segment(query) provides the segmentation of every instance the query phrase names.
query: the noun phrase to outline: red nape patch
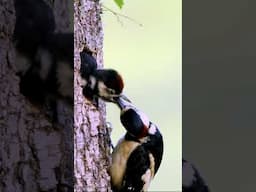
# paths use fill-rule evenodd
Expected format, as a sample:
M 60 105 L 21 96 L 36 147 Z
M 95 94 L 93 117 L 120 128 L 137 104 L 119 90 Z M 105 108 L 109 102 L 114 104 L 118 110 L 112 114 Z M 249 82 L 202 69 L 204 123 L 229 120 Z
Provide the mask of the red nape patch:
M 144 126 L 143 129 L 138 137 L 141 138 L 146 137 L 148 134 L 148 127 L 146 126 Z
M 124 83 L 122 78 L 118 73 L 117 76 L 118 88 L 120 88 L 119 92 L 121 93 L 124 87 Z

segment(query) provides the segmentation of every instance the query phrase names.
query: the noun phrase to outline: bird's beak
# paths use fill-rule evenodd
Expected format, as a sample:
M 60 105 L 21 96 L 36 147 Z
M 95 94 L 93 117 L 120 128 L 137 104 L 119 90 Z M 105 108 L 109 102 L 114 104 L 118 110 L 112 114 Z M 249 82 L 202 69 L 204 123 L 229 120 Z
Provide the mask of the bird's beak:
M 123 94 L 119 95 L 121 96 L 115 98 L 115 102 L 119 107 L 121 110 L 128 106 L 132 106 L 132 104 L 130 100 Z
M 132 103 L 131 101 L 126 95 L 122 94 L 121 93 L 120 98 L 127 102 Z

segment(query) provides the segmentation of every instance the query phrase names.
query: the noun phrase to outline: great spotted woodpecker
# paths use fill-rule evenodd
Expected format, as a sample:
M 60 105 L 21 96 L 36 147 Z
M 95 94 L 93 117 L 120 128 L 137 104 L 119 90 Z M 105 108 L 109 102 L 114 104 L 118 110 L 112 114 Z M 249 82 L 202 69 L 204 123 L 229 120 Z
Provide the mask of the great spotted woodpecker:
M 162 158 L 163 152 L 163 139 L 161 134 L 158 128 L 155 124 L 148 120 L 147 116 L 142 112 L 135 107 L 123 94 L 119 97 L 115 99 L 121 111 L 121 122 L 125 129 L 126 129 L 126 133 L 124 137 L 120 139 L 120 140 L 114 149 L 112 155 L 112 163 L 110 167 L 110 171 L 111 181 L 113 191 L 118 192 L 138 192 L 147 191 L 149 187 L 151 181 L 157 172 L 160 166 Z
M 91 52 L 85 49 L 80 53 L 81 63 L 80 71 L 81 77 L 85 80 L 85 84 L 83 86 L 83 94 L 88 100 L 93 101 L 98 98 L 94 97 L 99 97 L 104 100 L 107 101 L 113 102 L 114 98 L 118 97 L 121 93 L 123 89 L 124 85 L 123 80 L 120 74 L 116 71 L 112 69 L 97 69 L 97 63 Z
M 73 41 L 74 37 L 73 33 L 55 33 L 55 20 L 53 11 L 49 5 L 42 0 L 15 0 L 15 6 L 16 20 L 13 38 L 13 42 L 15 47 L 16 59 L 15 61 L 17 74 L 20 78 L 20 83 L 19 85 L 20 91 L 29 101 L 37 106 L 41 109 L 49 111 L 49 115 L 55 120 L 56 116 L 57 100 L 62 98 L 73 106 L 73 56 Z
M 18 52 L 17 53 L 16 62 L 20 65 L 27 66 L 18 68 L 17 74 L 20 78 L 20 92 L 24 95 L 33 103 L 41 105 L 49 98 L 54 99 L 63 98 L 67 100 L 70 104 L 73 104 L 73 34 L 72 33 L 68 34 L 53 34 L 47 38 L 45 42 L 40 44 L 37 48 L 34 55 L 31 57 L 27 57 Z
M 209 189 L 202 177 L 200 175 L 197 169 L 191 163 L 184 159 L 182 159 L 182 192 L 209 192 Z

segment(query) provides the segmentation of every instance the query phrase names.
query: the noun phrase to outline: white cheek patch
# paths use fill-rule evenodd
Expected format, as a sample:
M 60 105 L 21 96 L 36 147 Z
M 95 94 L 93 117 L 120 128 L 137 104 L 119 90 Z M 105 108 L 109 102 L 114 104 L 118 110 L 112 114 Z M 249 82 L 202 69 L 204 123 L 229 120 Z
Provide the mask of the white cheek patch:
M 58 65 L 57 70 L 57 78 L 59 85 L 59 94 L 60 92 L 62 96 L 67 97 L 73 97 L 74 92 L 73 87 L 73 71 L 71 67 L 70 68 L 69 63 L 63 62 L 58 62 L 57 65 Z
M 96 78 L 94 76 L 90 76 L 90 85 L 91 89 L 94 89 L 96 85 Z
M 51 68 L 53 63 L 52 62 L 52 57 L 48 50 L 42 49 L 44 48 L 39 48 L 39 49 L 36 56 L 37 61 L 39 61 L 41 69 L 40 70 L 40 74 L 39 74 L 42 79 L 45 80 L 47 77 Z
M 107 97 L 106 88 L 107 90 L 107 88 L 103 82 L 99 81 L 98 84 L 98 86 L 99 96 L 103 97 Z
M 187 187 L 193 184 L 193 182 L 195 179 L 194 175 L 195 173 L 194 169 L 190 163 L 185 162 L 182 167 L 182 186 L 183 184 L 186 188 Z
M 112 100 L 113 97 L 116 97 L 120 95 L 116 95 L 115 96 L 114 91 L 115 90 L 108 88 L 107 87 L 103 82 L 99 81 L 98 84 L 98 93 L 100 97 L 107 99 Z
M 29 58 L 21 54 L 17 51 L 16 52 L 16 57 L 15 61 L 16 67 L 18 73 L 21 73 L 21 75 L 24 75 L 30 67 L 31 66 L 31 62 Z

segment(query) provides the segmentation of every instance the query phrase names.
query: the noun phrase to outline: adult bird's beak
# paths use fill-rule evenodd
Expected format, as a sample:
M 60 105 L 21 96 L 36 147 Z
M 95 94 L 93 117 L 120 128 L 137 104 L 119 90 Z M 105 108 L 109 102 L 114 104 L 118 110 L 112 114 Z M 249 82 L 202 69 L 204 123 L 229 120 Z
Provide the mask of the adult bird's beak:
M 128 106 L 133 106 L 131 102 L 128 98 L 129 97 L 127 97 L 123 94 L 119 95 L 121 96 L 115 98 L 115 102 L 119 107 L 121 110 Z

